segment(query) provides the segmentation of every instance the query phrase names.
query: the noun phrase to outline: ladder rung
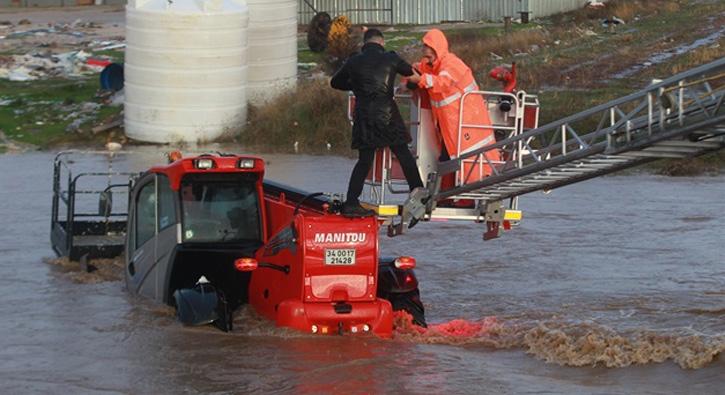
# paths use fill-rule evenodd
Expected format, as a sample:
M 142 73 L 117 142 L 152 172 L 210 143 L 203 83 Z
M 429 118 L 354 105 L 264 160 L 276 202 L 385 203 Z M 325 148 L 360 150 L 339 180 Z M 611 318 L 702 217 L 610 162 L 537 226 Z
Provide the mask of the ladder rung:
M 629 161 L 625 158 L 618 158 L 614 159 L 586 159 L 581 162 L 588 163 L 620 163 Z
M 722 145 L 717 142 L 706 141 L 692 142 L 681 140 L 683 141 L 678 141 L 666 140 L 653 145 L 654 147 L 658 147 L 689 148 L 703 148 L 707 149 L 714 148 L 718 148 Z
M 663 147 L 655 146 L 653 147 L 649 147 L 642 150 L 643 151 L 653 152 L 672 153 L 681 153 L 690 154 L 701 151 L 703 148 L 693 147 L 673 147 L 671 146 L 667 147 Z
M 677 154 L 665 153 L 661 153 L 641 151 L 633 151 L 622 154 L 628 156 L 635 158 L 672 158 L 679 159 L 687 157 L 689 155 Z

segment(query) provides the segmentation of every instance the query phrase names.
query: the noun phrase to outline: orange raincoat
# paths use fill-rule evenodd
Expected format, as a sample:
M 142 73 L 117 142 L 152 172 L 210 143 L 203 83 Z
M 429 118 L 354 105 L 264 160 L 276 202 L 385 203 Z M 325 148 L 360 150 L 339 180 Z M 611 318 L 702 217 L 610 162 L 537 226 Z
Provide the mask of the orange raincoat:
M 443 142 L 452 159 L 496 142 L 493 130 L 488 128 L 463 127 L 459 134 L 459 123 L 461 104 L 461 99 L 465 93 L 479 90 L 471 69 L 460 58 L 449 52 L 449 44 L 443 32 L 437 29 L 432 29 L 423 38 L 423 43 L 432 48 L 436 53 L 436 59 L 431 66 L 425 58 L 418 66 L 421 76 L 419 87 L 426 89 L 430 97 L 433 116 L 438 124 Z M 464 125 L 491 125 L 489 113 L 482 96 L 470 93 L 465 99 L 463 115 Z M 464 177 L 471 173 L 463 183 L 468 183 L 480 180 L 481 176 L 491 175 L 490 165 L 479 166 L 474 163 L 464 165 Z M 486 152 L 486 157 L 491 161 L 500 161 L 500 154 L 497 149 Z

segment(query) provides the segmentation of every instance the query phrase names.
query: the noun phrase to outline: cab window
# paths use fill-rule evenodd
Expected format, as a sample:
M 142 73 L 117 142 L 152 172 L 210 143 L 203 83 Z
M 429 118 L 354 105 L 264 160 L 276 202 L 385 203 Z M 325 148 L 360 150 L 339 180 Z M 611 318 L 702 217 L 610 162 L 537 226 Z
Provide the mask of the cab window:
M 240 243 L 250 241 L 259 241 L 261 237 L 260 204 L 256 186 L 257 176 L 250 174 L 230 174 L 226 175 L 189 175 L 182 180 L 180 191 L 183 221 L 183 241 L 192 243 L 205 242 Z
M 136 248 L 140 247 L 149 240 L 154 237 L 156 230 L 156 183 L 153 181 L 142 187 L 137 196 L 136 209 L 136 230 L 135 234 L 136 238 Z
M 159 199 L 158 200 L 158 226 L 159 232 L 177 223 L 176 212 L 174 201 L 174 193 L 171 188 L 169 180 L 165 175 L 158 174 L 157 178 Z

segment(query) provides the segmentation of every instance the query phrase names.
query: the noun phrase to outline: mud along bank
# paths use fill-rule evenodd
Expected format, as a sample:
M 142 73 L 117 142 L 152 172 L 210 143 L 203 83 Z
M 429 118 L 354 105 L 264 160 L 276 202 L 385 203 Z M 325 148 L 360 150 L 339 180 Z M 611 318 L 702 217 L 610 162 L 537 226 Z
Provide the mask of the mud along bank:
M 423 335 L 401 327 L 393 341 L 345 337 L 316 338 L 278 330 L 246 311 L 239 312 L 235 332 L 227 335 L 210 328 L 186 329 L 176 322 L 172 311 L 127 297 L 120 281 L 79 281 L 43 259 L 52 256 L 48 240 L 52 153 L 38 152 L 0 157 L 0 213 L 5 230 L 0 235 L 0 315 L 0 378 L 7 392 L 169 393 L 190 392 L 260 392 L 293 393 L 345 392 L 466 393 L 483 388 L 493 393 L 550 392 L 565 393 L 719 393 L 724 379 L 723 349 L 725 290 L 722 240 L 725 184 L 723 177 L 667 178 L 649 175 L 608 177 L 554 191 L 551 195 L 535 194 L 521 198 L 526 221 L 503 239 L 482 243 L 479 228 L 473 224 L 423 223 L 403 238 L 381 239 L 385 253 L 416 255 L 423 299 L 434 330 Z M 353 162 L 345 158 L 279 155 L 267 155 L 269 178 L 310 190 L 342 191 Z M 148 149 L 122 165 L 136 172 L 161 159 L 156 149 Z

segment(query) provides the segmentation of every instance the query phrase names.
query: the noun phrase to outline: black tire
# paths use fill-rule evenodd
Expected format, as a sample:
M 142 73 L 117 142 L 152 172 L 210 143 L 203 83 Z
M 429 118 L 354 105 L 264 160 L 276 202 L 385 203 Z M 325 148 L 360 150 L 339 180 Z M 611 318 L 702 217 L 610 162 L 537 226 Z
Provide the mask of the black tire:
M 420 294 L 418 289 L 414 290 L 406 293 L 398 294 L 390 294 L 390 301 L 394 311 L 404 311 L 410 314 L 413 318 L 413 323 L 426 329 L 427 325 L 425 318 L 425 314 L 424 307 L 420 299 Z

